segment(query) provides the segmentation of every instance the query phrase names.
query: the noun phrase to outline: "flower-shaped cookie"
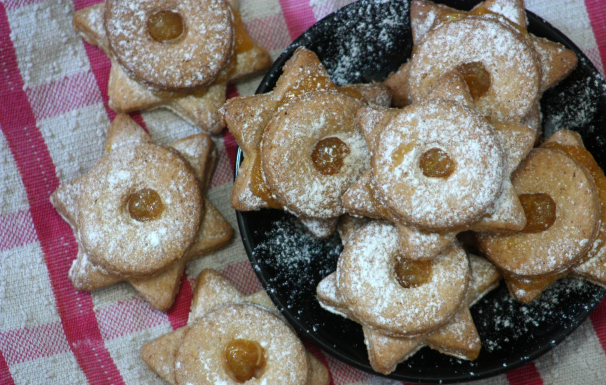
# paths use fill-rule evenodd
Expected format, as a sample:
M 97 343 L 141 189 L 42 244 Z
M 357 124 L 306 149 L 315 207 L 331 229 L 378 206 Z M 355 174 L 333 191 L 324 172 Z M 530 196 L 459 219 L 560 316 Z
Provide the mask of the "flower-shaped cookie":
M 264 290 L 245 297 L 219 273 L 208 268 L 200 274 L 194 287 L 194 296 L 187 326 L 161 336 L 143 346 L 141 353 L 142 358 L 149 368 L 170 384 L 183 384 L 195 377 L 196 383 L 205 384 L 232 384 L 243 383 L 248 378 L 255 383 L 272 383 L 310 385 L 327 385 L 330 381 L 329 370 L 312 354 L 305 351 L 302 344 L 277 310 Z M 234 338 L 243 346 L 242 340 L 247 337 L 257 348 L 253 349 L 255 354 L 259 351 L 263 352 L 258 363 L 263 363 L 253 378 L 247 376 L 239 381 L 234 381 L 234 372 L 227 360 L 228 349 Z M 235 368 L 248 368 L 245 362 Z M 250 369 L 249 374 L 256 371 Z
M 355 119 L 355 112 L 368 103 L 388 105 L 391 100 L 389 92 L 380 84 L 349 85 L 339 88 L 331 81 L 327 72 L 315 54 L 301 46 L 286 64 L 274 90 L 270 93 L 230 99 L 221 110 L 224 123 L 234 136 L 244 155 L 231 195 L 232 206 L 239 211 L 248 211 L 267 207 L 284 209 L 294 214 L 318 237 L 329 236 L 335 229 L 338 216 L 344 212 L 340 196 L 362 173 L 368 166 L 368 150 L 361 131 Z
M 160 107 L 168 108 L 204 132 L 218 133 L 221 129 L 215 112 L 225 102 L 226 84 L 252 76 L 269 68 L 271 60 L 267 50 L 251 39 L 244 27 L 238 11 L 238 1 L 214 0 L 191 0 L 176 2 L 155 1 L 143 2 L 131 2 L 124 0 L 110 0 L 76 11 L 73 20 L 74 29 L 88 42 L 99 47 L 110 58 L 112 63 L 109 82 L 109 106 L 117 112 L 127 113 L 140 110 L 150 110 Z
M 526 222 L 523 209 L 510 181 L 510 175 L 534 144 L 534 133 L 526 125 L 513 123 L 490 123 L 477 112 L 466 83 L 457 71 L 444 75 L 423 102 L 401 109 L 363 108 L 357 114 L 371 153 L 371 168 L 343 195 L 344 205 L 350 214 L 390 220 L 396 224 L 399 234 L 401 251 L 405 259 L 430 260 L 452 242 L 457 233 L 467 229 L 486 232 L 505 232 L 523 229 Z
M 462 359 L 474 360 L 478 356 L 481 346 L 480 339 L 470 313 L 469 308 L 488 292 L 498 286 L 500 277 L 496 269 L 491 263 L 480 257 L 469 255 L 471 271 L 469 284 L 464 301 L 445 324 L 427 332 L 409 337 L 399 337 L 387 334 L 359 320 L 353 312 L 339 289 L 340 274 L 338 270 L 322 280 L 317 288 L 317 297 L 322 307 L 329 311 L 342 316 L 353 319 L 362 324 L 365 342 L 372 368 L 376 371 L 384 374 L 388 374 L 394 371 L 398 363 L 407 359 L 424 346 L 428 346 L 441 352 Z M 359 224 L 349 224 L 344 228 L 340 226 L 340 233 L 343 228 L 342 238 L 347 239 L 346 247 L 355 247 L 356 238 Z M 416 306 L 414 314 L 422 314 L 424 310 Z M 399 304 L 393 303 L 394 310 Z M 414 290 L 413 287 L 405 290 Z M 354 238 L 353 244 L 349 243 Z
M 207 134 L 199 134 L 177 141 L 166 147 L 157 144 L 127 115 L 119 114 L 109 127 L 103 156 L 87 175 L 61 185 L 51 196 L 51 203 L 74 230 L 78 243 L 78 255 L 69 272 L 69 277 L 76 289 L 89 291 L 121 281 L 127 281 L 157 310 L 167 311 L 174 301 L 186 263 L 193 259 L 223 247 L 229 242 L 233 234 L 231 226 L 202 194 L 207 189 L 216 156 L 213 142 Z

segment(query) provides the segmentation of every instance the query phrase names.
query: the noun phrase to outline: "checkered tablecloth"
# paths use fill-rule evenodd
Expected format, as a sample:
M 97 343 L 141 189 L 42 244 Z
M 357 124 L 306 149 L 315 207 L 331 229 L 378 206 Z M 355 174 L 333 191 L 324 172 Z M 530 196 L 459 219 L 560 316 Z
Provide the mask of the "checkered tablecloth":
M 67 272 L 76 255 L 77 247 L 73 232 L 49 204 L 49 197 L 59 184 L 83 175 L 100 158 L 106 130 L 115 113 L 106 106 L 110 60 L 97 48 L 85 43 L 71 29 L 71 19 L 75 10 L 99 2 L 95 0 L 1 0 L 0 6 L 0 384 L 161 384 L 161 380 L 148 370 L 140 359 L 140 346 L 155 337 L 186 323 L 191 299 L 193 280 L 203 268 L 214 268 L 220 271 L 239 289 L 248 294 L 261 289 L 247 258 L 238 234 L 226 249 L 191 263 L 174 306 L 167 314 L 153 310 L 126 284 L 117 284 L 89 293 L 75 291 L 67 277 Z M 606 384 L 606 302 L 602 302 L 586 322 L 554 350 L 526 366 L 483 382 L 487 384 Z M 276 58 L 289 43 L 315 22 L 352 0 L 241 0 L 241 13 L 248 31 Z M 575 42 L 602 73 L 606 59 L 606 0 L 527 0 L 527 8 L 546 19 Z M 219 159 L 208 196 L 210 200 L 237 229 L 235 216 L 228 199 L 232 183 L 236 145 L 230 133 L 214 138 L 219 152 Z M 196 129 L 166 110 L 139 113 L 132 116 L 159 142 L 166 143 L 196 133 Z M 320 359 L 328 365 L 334 384 L 389 384 L 394 382 L 360 372 L 313 348 Z M 230 88 L 228 96 L 253 94 L 261 77 Z

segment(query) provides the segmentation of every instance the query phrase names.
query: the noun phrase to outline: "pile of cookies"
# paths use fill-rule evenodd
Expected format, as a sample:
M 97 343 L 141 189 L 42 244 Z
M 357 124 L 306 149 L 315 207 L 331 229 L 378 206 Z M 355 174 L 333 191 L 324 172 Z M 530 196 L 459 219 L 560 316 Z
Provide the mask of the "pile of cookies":
M 296 215 L 316 237 L 329 236 L 338 227 L 344 246 L 336 270 L 317 286 L 317 298 L 324 309 L 361 323 L 371 364 L 376 371 L 386 374 L 424 345 L 461 359 L 476 359 L 482 345 L 468 308 L 495 286 L 503 275 L 512 297 L 521 302 L 533 301 L 553 282 L 571 274 L 606 286 L 606 267 L 600 251 L 606 240 L 601 219 L 606 178 L 576 134 L 563 130 L 541 144 L 540 94 L 566 77 L 577 66 L 576 54 L 561 45 L 528 33 L 523 0 L 487 0 L 467 12 L 421 0 L 415 0 L 410 7 L 414 46 L 412 58 L 382 84 L 334 86 L 314 54 L 300 47 L 287 63 L 274 91 L 267 94 L 229 100 L 221 110 L 224 125 L 234 134 L 245 155 L 231 197 L 235 209 L 245 211 L 268 207 L 282 209 Z M 474 249 L 488 259 L 465 252 Z M 366 95 L 372 89 L 378 97 Z
M 268 69 L 271 61 L 267 52 L 249 37 L 239 16 L 237 1 L 216 0 L 148 1 L 110 0 L 75 12 L 73 29 L 110 56 L 109 106 L 119 113 L 108 130 L 103 156 L 88 174 L 58 187 L 50 201 L 74 230 L 79 253 L 68 274 L 76 289 L 89 291 L 120 281 L 128 281 L 156 310 L 167 311 L 174 301 L 187 261 L 226 246 L 234 230 L 205 197 L 216 156 L 211 134 L 227 126 L 245 155 L 231 194 L 233 208 L 243 211 L 271 208 L 292 212 L 315 236 L 326 237 L 338 229 L 345 245 L 336 269 L 317 286 L 317 298 L 324 309 L 361 323 L 371 364 L 377 372 L 388 374 L 424 345 L 461 359 L 477 359 L 482 345 L 469 308 L 504 279 L 513 298 L 522 302 L 532 301 L 557 280 L 570 274 L 606 287 L 606 217 L 606 177 L 575 132 L 561 131 L 541 143 L 540 95 L 574 70 L 577 58 L 569 49 L 528 33 L 523 0 L 485 0 L 468 13 L 422 0 L 412 1 L 411 14 L 414 48 L 411 59 L 383 83 L 335 85 L 315 54 L 302 46 L 295 51 L 272 93 L 225 100 L 226 84 Z M 147 365 L 168 383 L 236 383 L 329 384 L 328 369 L 308 352 L 263 291 L 245 298 L 216 271 L 206 270 L 198 277 L 188 325 L 144 345 L 142 356 Z M 164 146 L 156 143 L 125 112 L 167 107 L 205 132 Z M 457 236 L 464 231 L 472 241 L 464 246 Z M 474 246 L 485 258 L 466 252 Z
M 170 384 L 231 384 L 251 381 L 255 383 L 297 385 L 327 385 L 330 381 L 329 371 L 317 358 L 307 351 L 292 329 L 275 307 L 264 290 L 245 297 L 219 273 L 211 269 L 203 270 L 196 280 L 188 325 L 159 337 L 143 346 L 142 358 L 149 368 Z
M 217 156 L 211 133 L 218 133 L 222 127 L 217 112 L 225 100 L 226 84 L 265 71 L 271 63 L 269 53 L 249 37 L 240 18 L 237 1 L 215 0 L 147 1 L 108 0 L 75 12 L 73 28 L 90 43 L 98 46 L 110 57 L 112 65 L 109 81 L 109 106 L 118 113 L 108 129 L 103 156 L 86 175 L 61 185 L 51 196 L 51 202 L 60 214 L 73 228 L 78 246 L 78 254 L 69 271 L 69 277 L 76 290 L 90 291 L 125 280 L 155 309 L 167 312 L 175 300 L 188 261 L 224 247 L 232 240 L 233 228 L 205 197 Z M 297 385 L 326 385 L 331 381 L 327 368 L 306 350 L 296 334 L 275 308 L 265 291 L 244 297 L 216 271 L 204 270 L 197 280 L 189 324 L 144 346 L 141 356 L 151 369 L 170 384 L 211 384 L 256 381 Z M 166 145 L 158 144 L 125 113 L 158 107 L 171 109 L 204 132 Z

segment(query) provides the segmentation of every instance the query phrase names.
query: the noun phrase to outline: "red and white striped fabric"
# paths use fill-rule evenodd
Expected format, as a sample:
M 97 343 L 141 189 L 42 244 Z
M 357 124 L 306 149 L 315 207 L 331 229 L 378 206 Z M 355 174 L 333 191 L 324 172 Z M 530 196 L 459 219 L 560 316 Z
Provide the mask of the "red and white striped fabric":
M 160 380 L 143 365 L 139 355 L 141 345 L 158 335 L 185 324 L 192 295 L 191 282 L 203 268 L 215 268 L 227 276 L 237 288 L 248 294 L 261 288 L 247 259 L 241 242 L 238 238 L 226 249 L 190 264 L 175 305 L 168 314 L 155 311 L 137 297 L 129 285 L 119 284 L 90 293 L 75 292 L 66 274 L 76 254 L 76 243 L 71 230 L 49 203 L 49 197 L 59 184 L 84 174 L 100 157 L 106 129 L 115 115 L 106 105 L 110 60 L 98 49 L 85 43 L 71 30 L 73 11 L 92 4 L 99 0 L 1 0 L 0 6 L 0 384 L 160 384 Z M 557 348 L 525 367 L 485 381 L 486 384 L 606 384 L 606 302 L 603 302 L 586 322 Z M 315 22 L 352 0 L 241 0 L 241 12 L 249 33 L 268 49 L 274 58 L 295 38 Z M 606 2 L 602 0 L 527 0 L 527 8 L 546 19 L 575 42 L 602 72 L 606 61 Z M 209 194 L 211 200 L 236 229 L 235 215 L 228 200 L 236 145 L 229 133 L 216 140 L 220 156 Z M 196 130 L 168 111 L 154 111 L 133 115 L 158 141 L 165 143 L 193 134 Z M 358 371 L 310 347 L 330 368 L 333 384 L 387 384 L 393 382 Z M 229 89 L 230 96 L 252 94 L 259 82 L 259 78 Z

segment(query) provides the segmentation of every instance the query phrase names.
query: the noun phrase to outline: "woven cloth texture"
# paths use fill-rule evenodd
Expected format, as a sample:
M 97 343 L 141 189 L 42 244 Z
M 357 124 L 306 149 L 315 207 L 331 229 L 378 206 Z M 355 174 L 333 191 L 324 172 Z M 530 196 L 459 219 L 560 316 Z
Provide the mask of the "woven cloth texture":
M 78 251 L 72 230 L 59 216 L 49 202 L 49 195 L 61 184 L 86 173 L 100 157 L 107 127 L 116 114 L 108 108 L 107 92 L 110 61 L 99 49 L 86 43 L 72 31 L 71 21 L 74 11 L 99 2 L 95 0 L 2 0 L 0 7 L 0 384 L 162 384 L 161 380 L 145 367 L 140 358 L 140 346 L 161 334 L 185 325 L 192 296 L 193 279 L 205 268 L 218 269 L 245 295 L 262 289 L 248 260 L 238 233 L 227 248 L 189 264 L 175 304 L 167 314 L 156 311 L 138 297 L 130 285 L 121 283 L 88 293 L 75 291 L 66 274 Z M 559 346 L 537 360 L 517 370 L 475 384 L 606 384 L 606 302 L 602 302 L 587 320 Z M 352 1 L 347 0 L 241 0 L 241 14 L 249 33 L 269 50 L 274 59 L 298 36 L 318 20 Z M 560 30 L 579 46 L 602 74 L 606 58 L 606 0 L 527 0 L 526 7 Z M 214 138 L 219 156 L 208 197 L 237 230 L 236 217 L 229 203 L 236 149 L 236 143 L 228 132 Z M 132 115 L 159 143 L 167 143 L 195 133 L 196 129 L 165 109 Z M 391 384 L 395 382 L 359 371 L 325 354 L 317 348 L 309 347 L 330 369 L 333 384 Z M 228 89 L 228 97 L 253 94 L 261 76 Z

